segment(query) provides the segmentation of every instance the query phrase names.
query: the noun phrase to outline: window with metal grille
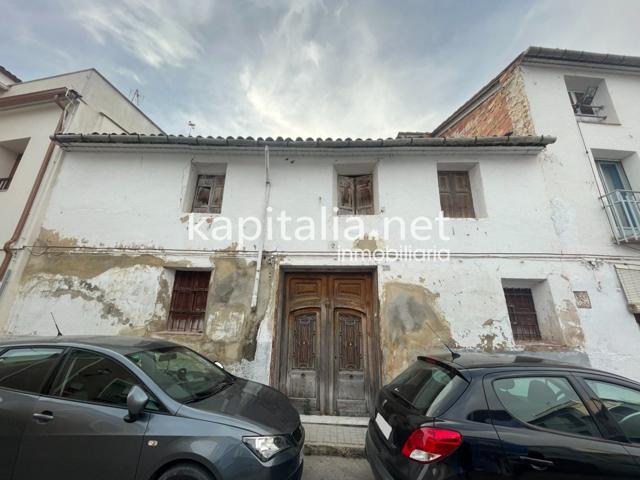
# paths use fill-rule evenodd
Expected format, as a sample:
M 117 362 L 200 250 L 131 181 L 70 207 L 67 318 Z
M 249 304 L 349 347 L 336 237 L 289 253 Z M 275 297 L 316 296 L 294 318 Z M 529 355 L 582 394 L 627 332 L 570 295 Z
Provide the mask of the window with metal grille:
M 374 213 L 373 183 L 371 174 L 366 175 L 360 175 L 354 176 L 338 175 L 338 215 L 369 215 Z
M 204 322 L 208 291 L 211 272 L 207 271 L 176 271 L 168 322 L 168 330 L 173 331 L 196 332 L 200 332 L 204 331 Z
M 504 292 L 510 320 L 515 341 L 532 341 L 541 340 L 541 336 L 531 288 L 504 288 Z
M 198 175 L 192 208 L 192 212 L 207 213 L 221 213 L 221 207 L 223 198 L 225 175 Z
M 464 171 L 438 171 L 438 177 L 440 200 L 441 209 L 445 217 L 452 218 L 475 218 L 475 214 L 471 190 L 471 186 L 468 172 Z

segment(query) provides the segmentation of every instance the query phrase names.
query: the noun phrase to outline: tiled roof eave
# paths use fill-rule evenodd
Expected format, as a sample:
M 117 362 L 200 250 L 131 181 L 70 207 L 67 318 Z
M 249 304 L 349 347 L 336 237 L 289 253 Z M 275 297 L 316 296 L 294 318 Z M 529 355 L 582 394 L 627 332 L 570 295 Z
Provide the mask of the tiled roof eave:
M 430 147 L 544 147 L 556 141 L 554 136 L 518 136 L 454 137 L 392 138 L 380 139 L 322 138 L 312 139 L 273 137 L 262 138 L 242 137 L 212 137 L 153 134 L 118 134 L 96 133 L 87 134 L 63 133 L 54 135 L 50 138 L 62 145 L 81 144 L 140 145 L 181 145 L 195 147 L 240 147 L 247 148 L 268 146 L 278 148 L 332 149 L 351 148 Z

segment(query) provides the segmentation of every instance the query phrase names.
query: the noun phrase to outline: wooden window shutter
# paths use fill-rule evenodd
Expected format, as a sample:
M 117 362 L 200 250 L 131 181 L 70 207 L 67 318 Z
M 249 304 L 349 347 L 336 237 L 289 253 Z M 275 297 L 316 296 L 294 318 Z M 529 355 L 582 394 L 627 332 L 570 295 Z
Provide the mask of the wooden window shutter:
M 374 213 L 374 204 L 372 175 L 368 174 L 369 175 L 351 176 L 338 175 L 338 215 L 368 215 Z
M 372 175 L 362 175 L 354 178 L 355 182 L 355 206 L 356 214 L 361 215 L 369 215 L 374 213 L 373 196 L 373 192 Z
M 353 177 L 338 175 L 338 215 L 355 215 L 355 182 Z
M 221 209 L 223 197 L 225 175 L 199 175 L 197 180 L 192 209 L 193 212 L 209 213 L 221 213 Z
M 475 214 L 468 172 L 460 172 L 456 171 L 452 172 L 440 171 L 438 174 L 438 178 L 441 208 L 445 216 L 451 218 L 475 218 Z
M 223 197 L 225 176 L 218 175 L 213 177 L 213 187 L 210 199 L 210 213 L 221 213 L 221 209 Z
M 204 322 L 210 277 L 210 271 L 176 271 L 168 322 L 168 330 L 175 331 L 200 332 L 204 330 Z

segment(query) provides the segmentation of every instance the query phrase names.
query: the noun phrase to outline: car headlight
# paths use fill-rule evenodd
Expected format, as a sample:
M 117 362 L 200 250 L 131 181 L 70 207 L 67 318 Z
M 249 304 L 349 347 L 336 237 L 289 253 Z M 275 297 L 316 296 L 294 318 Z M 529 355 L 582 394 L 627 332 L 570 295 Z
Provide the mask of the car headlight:
M 275 436 L 259 436 L 243 437 L 243 441 L 249 448 L 260 460 L 265 462 L 272 458 L 276 454 L 293 446 L 293 445 L 287 436 L 281 435 L 277 435 Z

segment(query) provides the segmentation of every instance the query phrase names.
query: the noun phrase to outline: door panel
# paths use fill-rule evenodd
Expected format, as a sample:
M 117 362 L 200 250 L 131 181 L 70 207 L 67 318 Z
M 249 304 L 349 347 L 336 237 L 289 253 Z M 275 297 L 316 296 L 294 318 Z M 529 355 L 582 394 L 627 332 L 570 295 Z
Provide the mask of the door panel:
M 577 385 L 565 372 L 546 371 L 493 374 L 484 377 L 484 387 L 494 426 L 505 451 L 506 469 L 513 478 L 532 480 L 621 478 L 626 479 L 637 478 L 637 471 L 624 447 L 618 443 L 607 440 L 601 436 L 594 417 L 590 415 L 583 398 L 579 397 Z M 530 382 L 518 382 L 528 378 Z
M 336 396 L 337 410 L 344 415 L 361 415 L 366 413 L 362 408 L 366 404 L 362 346 L 363 340 L 362 329 L 365 318 L 362 313 L 345 310 L 337 310 L 335 313 L 336 337 L 338 357 L 337 362 L 337 377 Z
M 49 479 L 54 480 L 84 480 L 88 477 L 94 480 L 130 480 L 134 479 L 146 427 L 148 415 L 131 424 L 124 421 L 127 409 L 42 397 L 34 405 L 33 414 L 50 414 L 51 420 L 40 420 L 34 417 L 30 418 L 22 442 L 14 476 L 15 480 Z
M 290 399 L 299 410 L 314 413 L 319 413 L 319 377 L 317 356 L 318 348 L 318 338 L 317 329 L 319 324 L 320 310 L 316 309 L 304 309 L 291 312 L 289 318 L 289 350 L 291 354 L 287 390 Z
M 372 395 L 377 387 L 377 366 L 374 362 L 375 356 L 370 354 L 374 344 L 372 324 L 372 282 L 370 274 L 324 273 L 286 274 L 285 281 L 285 331 L 282 336 L 281 348 L 285 350 L 286 366 L 281 372 L 280 385 L 302 414 L 364 415 L 368 413 Z
M 4 390 L 0 389 L 0 480 L 10 480 L 12 477 L 14 465 L 18 456 L 19 449 L 24 430 L 31 418 L 33 407 L 38 397 L 37 395 L 24 393 L 8 390 Z
M 590 373 L 588 374 L 576 375 L 581 382 L 585 389 L 585 393 L 600 409 L 604 424 L 608 426 L 611 438 L 619 439 L 636 463 L 637 477 L 640 478 L 640 385 L 620 378 Z

